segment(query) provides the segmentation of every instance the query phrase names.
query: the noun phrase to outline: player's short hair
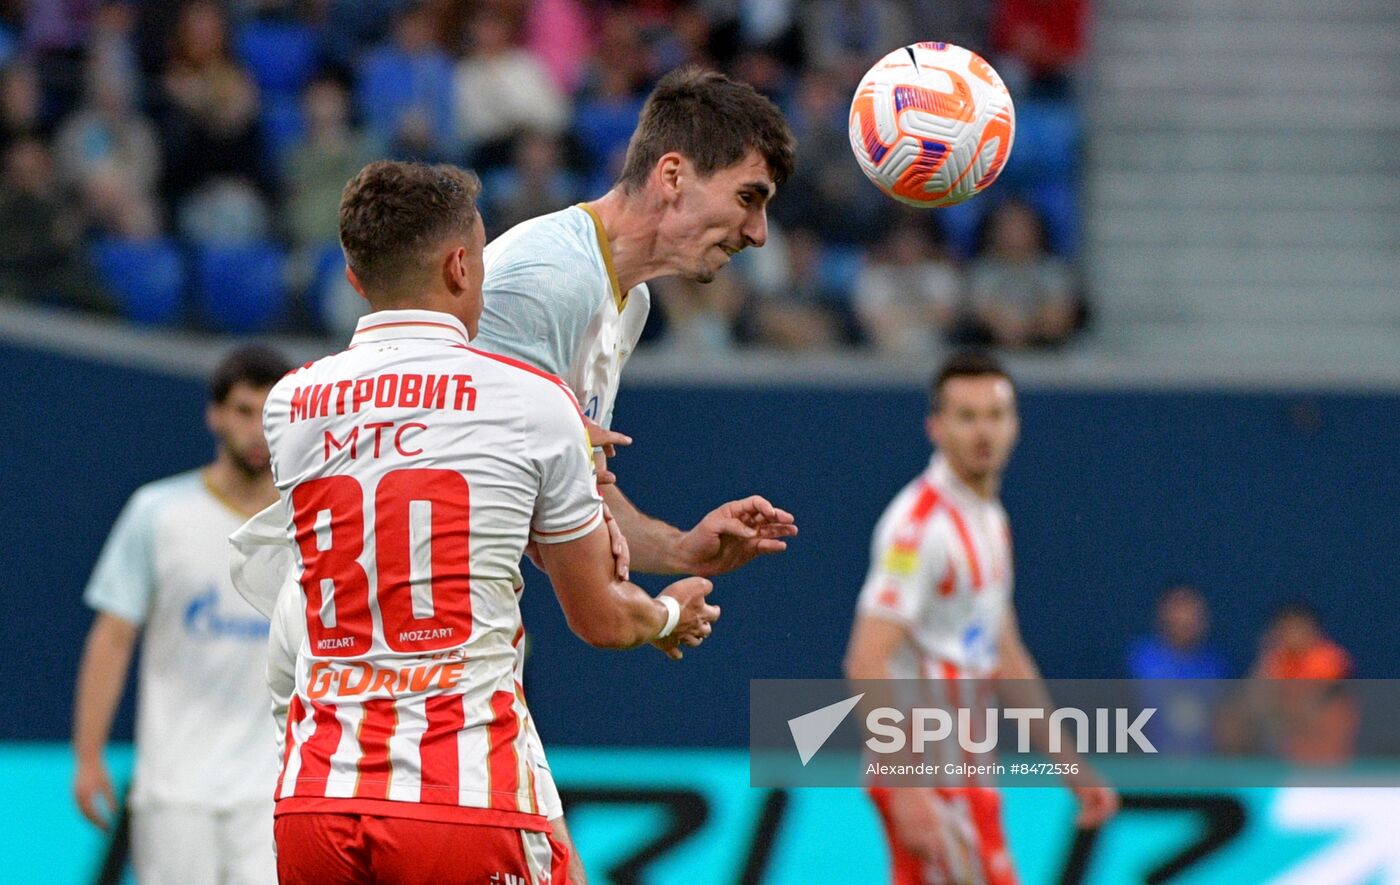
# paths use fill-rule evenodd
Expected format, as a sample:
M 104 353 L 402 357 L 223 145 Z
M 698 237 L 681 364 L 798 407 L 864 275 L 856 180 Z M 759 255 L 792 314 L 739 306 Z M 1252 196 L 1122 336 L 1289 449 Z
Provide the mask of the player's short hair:
M 372 292 L 388 291 L 421 266 L 429 250 L 451 236 L 467 238 L 474 222 L 480 182 L 474 173 L 449 164 L 430 165 L 416 162 L 376 161 L 367 165 L 344 187 L 339 210 L 339 236 L 347 264 L 366 289 Z
M 930 412 L 935 413 L 940 410 L 942 403 L 942 392 L 947 381 L 953 378 L 967 377 L 997 376 L 1005 379 L 1014 386 L 1014 381 L 998 360 L 989 353 L 979 350 L 964 350 L 953 353 L 946 359 L 935 373 L 929 387 Z
M 258 390 L 271 387 L 293 368 L 291 361 L 279 351 L 265 345 L 253 344 L 238 347 L 226 354 L 216 366 L 210 376 L 209 388 L 210 402 L 221 404 L 226 401 L 233 387 L 241 383 Z
M 751 149 L 763 158 L 776 185 L 790 179 L 795 167 L 795 138 L 776 105 L 747 84 L 732 79 L 718 72 L 689 65 L 666 74 L 657 84 L 643 107 L 639 123 L 630 140 L 618 183 L 629 193 L 643 187 L 654 166 L 663 155 L 674 150 L 688 158 L 705 177 L 740 162 Z

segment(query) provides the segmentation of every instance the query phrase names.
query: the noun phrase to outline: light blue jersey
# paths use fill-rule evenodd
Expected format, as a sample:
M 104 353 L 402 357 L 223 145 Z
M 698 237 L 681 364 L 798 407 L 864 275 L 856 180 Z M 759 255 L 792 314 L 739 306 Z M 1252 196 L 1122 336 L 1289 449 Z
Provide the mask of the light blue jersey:
M 644 282 L 622 294 L 612 265 L 611 248 L 598 218 L 592 209 L 582 204 L 517 224 L 485 247 L 484 309 L 473 345 L 488 351 L 519 359 L 562 378 L 575 394 L 587 417 L 605 427 L 610 426 L 622 369 L 638 343 L 650 308 L 650 294 Z
M 133 494 L 111 531 L 83 596 L 88 606 L 143 626 L 136 733 L 137 763 L 131 800 L 138 809 L 150 802 L 220 808 L 271 796 L 276 769 L 265 680 L 268 621 L 248 608 L 234 590 L 230 576 L 227 537 L 244 519 L 210 492 L 198 470 L 145 485 Z

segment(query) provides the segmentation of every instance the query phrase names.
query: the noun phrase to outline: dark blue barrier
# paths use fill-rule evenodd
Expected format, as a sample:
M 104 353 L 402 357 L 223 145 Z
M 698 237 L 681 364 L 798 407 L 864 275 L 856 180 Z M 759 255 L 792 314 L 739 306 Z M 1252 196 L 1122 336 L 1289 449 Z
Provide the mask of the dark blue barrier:
M 1126 642 L 1151 623 L 1151 598 L 1166 580 L 1189 579 L 1202 585 L 1214 610 L 1213 634 L 1238 672 L 1247 667 L 1270 607 L 1288 598 L 1309 598 L 1365 676 L 1397 676 L 1400 636 L 1384 626 L 1400 600 L 1400 397 L 1395 394 L 1033 391 L 1023 392 L 1024 439 L 1010 469 L 1004 496 L 1014 524 L 1018 571 L 1017 600 L 1024 636 L 1048 674 L 1063 677 L 1119 677 Z M 626 490 L 647 511 L 688 527 L 714 504 L 757 491 L 797 514 L 802 533 L 789 552 L 718 580 L 715 598 L 725 611 L 711 642 L 676 665 L 649 649 L 617 654 L 591 650 L 568 634 L 545 580 L 527 567 L 526 618 L 532 649 L 527 686 L 547 744 L 740 745 L 746 741 L 748 678 L 838 675 L 855 596 L 866 566 L 870 529 L 886 501 L 926 463 L 921 390 L 877 388 L 854 390 L 642 387 L 623 390 L 614 424 L 637 440 L 611 463 Z M 4 345 L 0 362 L 9 389 L 2 402 L 0 572 L 6 578 L 5 658 L 11 675 L 0 739 L 63 738 L 68 732 L 72 681 L 89 616 L 78 597 L 111 521 L 136 485 L 206 461 L 212 445 L 202 426 L 204 391 L 201 383 Z

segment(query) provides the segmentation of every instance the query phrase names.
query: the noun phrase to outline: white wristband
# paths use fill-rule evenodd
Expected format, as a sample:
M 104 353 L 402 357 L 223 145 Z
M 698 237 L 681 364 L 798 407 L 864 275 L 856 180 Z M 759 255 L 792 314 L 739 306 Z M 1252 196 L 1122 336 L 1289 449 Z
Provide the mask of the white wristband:
M 678 624 L 681 609 L 678 600 L 671 596 L 662 595 L 655 598 L 667 609 L 667 616 L 665 624 L 657 636 L 657 639 L 663 639 L 669 636 Z

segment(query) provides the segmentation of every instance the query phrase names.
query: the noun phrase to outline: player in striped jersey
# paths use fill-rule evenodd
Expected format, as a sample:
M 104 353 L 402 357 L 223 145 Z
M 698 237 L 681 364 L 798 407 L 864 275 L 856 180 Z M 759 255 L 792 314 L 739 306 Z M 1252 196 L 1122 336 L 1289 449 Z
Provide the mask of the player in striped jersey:
M 451 167 L 380 162 L 368 166 L 347 186 L 341 209 L 341 236 L 352 281 L 372 306 L 347 349 L 295 371 L 272 388 L 264 418 L 274 474 L 293 540 L 306 636 L 298 648 L 276 812 L 279 875 L 284 883 L 490 881 L 561 882 L 567 877 L 568 847 L 553 841 L 530 717 L 518 676 L 520 561 L 527 540 L 534 541 L 572 630 L 592 645 L 625 649 L 649 642 L 674 656 L 706 638 L 719 611 L 704 600 L 711 586 L 703 577 L 680 580 L 655 598 L 617 577 L 582 417 L 570 390 L 558 379 L 525 364 L 468 347 L 481 311 L 483 225 L 474 207 L 476 179 Z
M 870 569 L 861 592 L 846 662 L 847 675 L 854 679 L 934 679 L 942 700 L 957 706 L 960 679 L 1011 679 L 1034 696 L 1023 706 L 1050 706 L 1036 664 L 1022 641 L 1012 602 L 1013 564 L 1010 526 L 998 496 L 1001 477 L 1019 432 L 1014 388 L 1008 374 L 992 358 L 971 352 L 950 357 L 935 376 L 925 428 L 937 451 L 926 471 L 897 494 L 875 528 Z M 1007 885 L 1015 880 L 1000 821 L 999 797 L 993 788 L 874 787 L 870 790 L 889 839 L 895 885 Z M 1081 775 L 1067 782 L 1081 803 L 1079 826 L 1096 827 L 1117 810 L 1118 797 L 1081 763 Z
M 646 279 L 673 273 L 700 279 L 710 279 L 735 251 L 766 240 L 766 204 L 793 169 L 793 139 L 778 109 L 751 88 L 716 73 L 690 69 L 667 75 L 649 97 L 617 186 L 602 198 L 517 225 L 485 248 L 484 311 L 473 346 L 517 358 L 563 378 L 582 403 L 597 445 L 626 444 L 630 439 L 609 429 L 622 371 L 641 334 L 651 304 Z M 617 542 L 620 577 L 627 577 L 629 543 L 632 563 L 642 571 L 714 575 L 737 568 L 759 555 L 781 552 L 797 530 L 792 516 L 757 495 L 720 505 L 686 532 L 643 514 L 614 486 L 601 449 L 598 453 L 601 490 L 628 538 Z M 270 508 L 236 534 L 235 583 L 257 610 L 270 615 L 290 557 L 277 552 L 283 533 L 279 509 Z M 283 635 L 279 624 L 297 623 L 273 616 L 271 673 L 274 698 L 289 698 L 287 649 L 294 648 L 300 637 Z M 559 836 L 568 838 L 558 803 L 553 803 Z M 553 791 L 541 751 L 542 785 Z

